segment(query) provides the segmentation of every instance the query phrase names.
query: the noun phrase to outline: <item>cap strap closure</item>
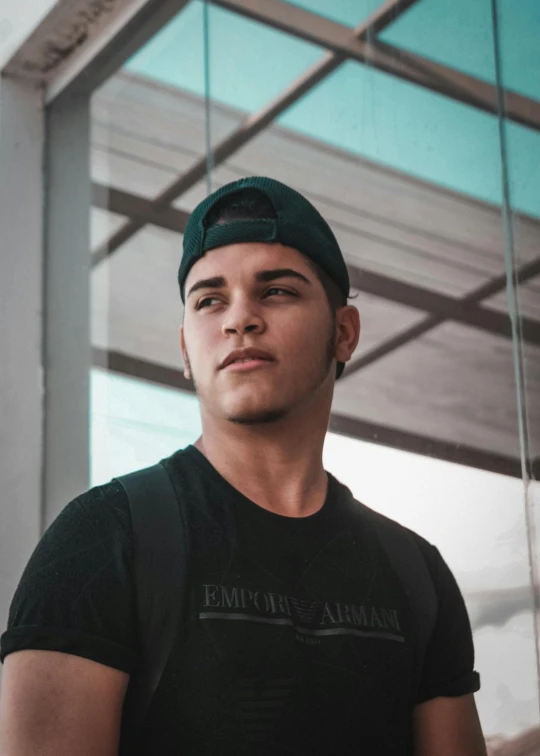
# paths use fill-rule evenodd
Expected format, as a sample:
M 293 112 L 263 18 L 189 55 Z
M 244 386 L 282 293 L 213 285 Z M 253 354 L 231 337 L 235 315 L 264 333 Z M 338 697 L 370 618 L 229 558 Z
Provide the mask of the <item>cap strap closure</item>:
M 205 230 L 202 246 L 204 252 L 219 247 L 231 244 L 249 242 L 280 242 L 280 236 L 278 224 L 276 219 L 247 219 L 245 220 L 231 221 L 213 226 Z

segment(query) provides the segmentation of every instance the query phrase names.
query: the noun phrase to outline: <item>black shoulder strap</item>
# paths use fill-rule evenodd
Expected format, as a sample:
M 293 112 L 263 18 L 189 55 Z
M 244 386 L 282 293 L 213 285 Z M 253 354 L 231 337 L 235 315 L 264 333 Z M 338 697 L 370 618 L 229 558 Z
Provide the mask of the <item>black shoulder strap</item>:
M 136 586 L 138 631 L 143 657 L 130 687 L 130 719 L 138 727 L 142 726 L 147 709 L 159 683 L 179 627 L 186 587 L 187 563 L 187 527 L 169 475 L 162 462 L 152 466 L 117 478 L 126 491 L 130 503 L 134 544 L 134 571 Z
M 437 613 L 437 594 L 426 562 L 412 534 L 408 529 L 391 519 L 380 514 L 354 499 L 350 493 L 349 505 L 359 509 L 364 517 L 372 524 L 391 563 L 401 580 L 409 599 L 410 611 L 415 641 L 415 675 L 413 691 L 415 696 L 420 682 L 424 660 L 428 644 L 436 623 Z

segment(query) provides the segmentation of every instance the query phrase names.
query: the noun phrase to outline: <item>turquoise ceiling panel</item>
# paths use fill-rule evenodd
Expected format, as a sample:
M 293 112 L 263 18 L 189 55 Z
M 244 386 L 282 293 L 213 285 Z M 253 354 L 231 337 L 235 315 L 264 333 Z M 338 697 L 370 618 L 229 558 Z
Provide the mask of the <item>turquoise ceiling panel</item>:
M 488 202 L 501 203 L 501 165 L 497 118 L 486 113 L 353 62 L 346 63 L 279 118 L 280 124 L 326 143 L 422 179 Z M 210 12 L 211 99 L 245 112 L 253 112 L 268 104 L 324 55 L 322 49 L 213 6 Z M 493 73 L 492 40 L 488 0 L 421 0 L 384 35 L 385 39 L 489 80 Z M 127 69 L 160 82 L 204 97 L 204 37 L 202 2 L 193 0 L 184 10 L 127 63 Z M 510 123 L 507 130 L 513 207 L 523 212 L 540 217 L 540 133 Z M 361 4 L 367 16 L 379 2 L 353 3 L 344 1 L 331 6 L 342 14 L 355 12 Z M 516 29 L 524 20 L 509 22 L 508 0 L 500 0 L 502 17 Z M 310 10 L 329 13 L 330 4 L 305 1 Z M 536 17 L 528 0 L 520 0 L 519 6 L 528 11 L 531 22 Z M 529 38 L 526 34 L 522 58 L 530 52 Z M 359 19 L 341 16 L 339 20 L 354 25 Z M 512 35 L 507 30 L 505 48 L 509 48 Z
M 513 209 L 535 216 L 540 218 L 540 133 L 507 121 L 506 126 L 507 151 L 508 155 L 510 186 L 510 201 Z
M 288 4 L 294 5 L 316 14 L 320 15 L 342 24 L 355 27 L 370 16 L 375 11 L 382 6 L 381 0 L 288 0 Z
M 198 3 L 191 3 L 127 61 L 124 68 L 129 71 L 167 85 L 175 86 L 198 95 L 204 96 L 205 85 L 204 80 L 204 32 L 202 6 Z
M 349 61 L 280 117 L 279 123 L 313 138 L 392 168 L 461 193 L 493 203 L 500 203 L 502 199 L 500 146 L 497 119 L 491 115 L 361 65 Z M 512 125 L 508 131 L 511 150 L 514 207 L 524 212 L 539 216 L 540 175 L 531 156 L 540 154 L 540 134 Z
M 420 0 L 394 22 L 380 37 L 384 41 L 495 84 L 494 45 L 491 0 Z M 501 47 L 501 61 L 504 87 L 540 101 L 540 0 L 497 0 Z
M 260 109 L 277 96 L 324 55 L 325 51 L 313 45 L 217 7 L 211 7 L 209 15 L 210 65 L 210 91 L 214 101 L 248 112 Z M 127 70 L 201 96 L 205 95 L 204 68 L 203 5 L 197 1 L 191 3 L 126 64 Z

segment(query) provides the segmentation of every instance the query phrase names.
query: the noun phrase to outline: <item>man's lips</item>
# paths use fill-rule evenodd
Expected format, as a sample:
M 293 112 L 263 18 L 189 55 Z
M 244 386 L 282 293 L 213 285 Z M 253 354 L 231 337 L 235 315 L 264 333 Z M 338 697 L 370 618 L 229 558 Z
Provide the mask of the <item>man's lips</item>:
M 246 359 L 247 360 L 258 360 L 273 361 L 273 358 L 271 354 L 263 350 L 256 347 L 245 347 L 233 350 L 229 354 L 223 361 L 220 366 L 221 369 L 228 367 L 232 363 Z
M 222 369 L 233 372 L 244 372 L 262 368 L 272 365 L 276 361 L 256 358 L 249 358 L 248 360 L 231 363 Z

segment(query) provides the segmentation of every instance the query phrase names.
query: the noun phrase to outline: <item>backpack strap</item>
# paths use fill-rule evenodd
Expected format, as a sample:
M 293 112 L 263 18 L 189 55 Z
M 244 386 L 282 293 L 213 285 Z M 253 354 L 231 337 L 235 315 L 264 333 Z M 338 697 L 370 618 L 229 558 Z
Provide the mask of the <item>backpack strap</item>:
M 146 713 L 159 683 L 179 628 L 186 589 L 188 550 L 187 530 L 184 513 L 179 504 L 172 482 L 164 465 L 160 462 L 152 466 L 117 478 L 126 491 L 130 504 L 134 546 L 134 575 L 136 586 L 136 599 L 138 635 L 143 657 L 130 687 L 130 696 L 125 698 L 127 706 L 130 710 L 129 718 L 133 727 L 139 729 L 143 726 Z
M 420 683 L 427 647 L 436 623 L 438 607 L 437 594 L 425 559 L 410 530 L 391 519 L 371 509 L 354 499 L 349 491 L 349 504 L 357 510 L 373 527 L 394 569 L 401 580 L 409 600 L 410 612 L 415 652 L 413 688 L 413 704 L 416 699 Z

